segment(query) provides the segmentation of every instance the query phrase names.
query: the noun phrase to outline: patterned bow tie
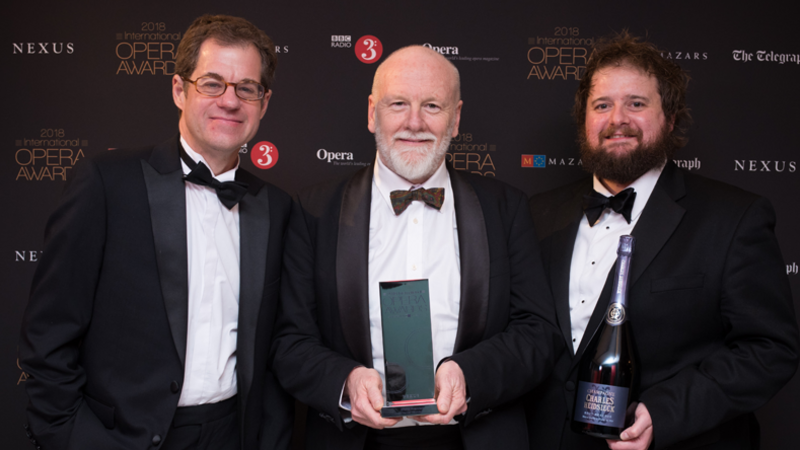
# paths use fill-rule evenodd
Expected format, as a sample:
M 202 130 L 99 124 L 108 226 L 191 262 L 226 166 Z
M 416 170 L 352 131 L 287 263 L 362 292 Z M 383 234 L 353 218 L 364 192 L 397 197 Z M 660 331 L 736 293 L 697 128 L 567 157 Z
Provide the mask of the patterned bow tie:
M 609 208 L 623 216 L 629 225 L 631 221 L 631 213 L 636 194 L 633 188 L 627 188 L 620 192 L 616 196 L 606 197 L 593 190 L 592 193 L 584 196 L 583 206 L 584 212 L 591 227 L 595 224 L 605 209 Z
M 180 151 L 181 158 L 191 170 L 189 174 L 184 177 L 184 181 L 187 181 L 197 185 L 206 186 L 214 189 L 220 201 L 226 208 L 230 210 L 243 198 L 247 191 L 248 187 L 247 183 L 236 181 L 231 181 L 221 182 L 214 178 L 210 170 L 203 162 L 197 163 L 192 160 L 181 146 Z
M 414 190 L 403 190 L 391 191 L 390 196 L 393 209 L 396 215 L 400 215 L 410 204 L 413 200 L 419 200 L 424 202 L 437 210 L 440 210 L 444 200 L 444 188 L 433 188 L 429 189 L 419 188 Z

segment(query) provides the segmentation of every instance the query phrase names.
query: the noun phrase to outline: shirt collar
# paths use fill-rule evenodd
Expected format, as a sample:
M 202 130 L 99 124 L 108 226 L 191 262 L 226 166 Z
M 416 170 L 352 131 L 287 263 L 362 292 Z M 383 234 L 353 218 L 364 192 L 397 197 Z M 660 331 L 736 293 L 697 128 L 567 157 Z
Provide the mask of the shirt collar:
M 666 161 L 658 167 L 652 169 L 641 176 L 627 187 L 633 188 L 636 193 L 636 197 L 631 212 L 631 220 L 634 221 L 640 216 L 650 197 L 661 173 L 666 164 Z M 593 175 L 593 186 L 594 190 L 603 195 L 609 197 L 613 195 L 605 187 L 600 181 L 596 175 Z
M 182 135 L 180 138 L 180 142 L 188 156 L 196 163 L 202 162 L 211 170 L 209 165 L 203 157 L 203 156 L 193 150 L 186 141 Z M 237 163 L 234 168 L 218 175 L 211 175 L 220 182 L 234 181 L 236 171 L 239 167 L 240 161 L 237 153 Z M 181 160 L 181 163 L 184 175 L 189 175 L 190 170 L 186 163 Z
M 374 171 L 374 183 L 388 207 L 392 208 L 390 193 L 396 190 L 409 190 L 421 187 L 426 189 L 435 188 L 445 188 L 445 196 L 443 205 L 441 210 L 442 212 L 452 203 L 452 190 L 450 184 L 449 174 L 444 161 L 429 179 L 420 184 L 415 185 L 401 177 L 389 169 L 381 160 L 376 152 L 376 161 Z

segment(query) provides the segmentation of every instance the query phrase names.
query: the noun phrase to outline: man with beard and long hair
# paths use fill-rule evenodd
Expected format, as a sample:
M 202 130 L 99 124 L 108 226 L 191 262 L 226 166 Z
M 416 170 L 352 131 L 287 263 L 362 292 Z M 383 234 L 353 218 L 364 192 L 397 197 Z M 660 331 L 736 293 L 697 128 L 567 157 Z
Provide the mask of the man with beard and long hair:
M 685 128 L 690 118 L 685 99 L 688 76 L 675 62 L 663 58 L 653 45 L 625 33 L 599 42 L 589 61 L 575 97 L 574 115 L 578 124 L 581 161 L 591 177 L 531 198 L 530 206 L 554 300 L 558 323 L 569 351 L 558 359 L 552 377 L 526 398 L 532 449 L 720 449 L 754 449 L 759 447 L 759 429 L 753 411 L 768 401 L 793 375 L 798 365 L 798 334 L 789 285 L 774 232 L 775 216 L 769 201 L 751 193 L 683 171 L 671 161 L 674 152 L 686 143 Z M 638 351 L 639 384 L 634 423 L 621 433 L 621 440 L 602 440 L 570 431 L 576 392 L 577 366 L 608 305 L 618 237 L 628 234 L 637 237 L 630 275 L 628 314 Z
M 521 396 L 549 375 L 557 349 L 562 347 L 524 193 L 495 180 L 457 171 L 444 162 L 451 137 L 458 136 L 461 106 L 458 70 L 444 57 L 426 47 L 414 46 L 397 50 L 378 67 L 369 99 L 368 127 L 375 135 L 377 150 L 375 164 L 345 178 L 307 189 L 296 196 L 286 240 L 281 310 L 273 353 L 275 373 L 284 388 L 309 407 L 306 444 L 309 449 L 483 449 L 499 446 L 506 450 L 527 448 L 528 436 Z M 379 297 L 380 281 L 428 279 L 433 351 L 431 375 L 435 374 L 438 414 L 398 419 L 381 418 L 386 382 Z

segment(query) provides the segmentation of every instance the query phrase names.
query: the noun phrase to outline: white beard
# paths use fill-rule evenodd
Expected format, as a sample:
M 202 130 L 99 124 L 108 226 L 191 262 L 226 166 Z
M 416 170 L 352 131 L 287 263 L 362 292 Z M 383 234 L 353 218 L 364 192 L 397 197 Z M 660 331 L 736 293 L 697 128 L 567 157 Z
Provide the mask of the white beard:
M 444 139 L 438 141 L 433 133 L 425 132 L 415 133 L 408 131 L 401 131 L 392 136 L 393 143 L 387 145 L 379 123 L 377 120 L 375 126 L 375 135 L 378 152 L 382 162 L 393 172 L 412 183 L 420 183 L 430 178 L 441 165 L 449 146 L 453 125 L 451 125 Z M 430 140 L 429 144 L 424 146 L 406 147 L 396 139 Z

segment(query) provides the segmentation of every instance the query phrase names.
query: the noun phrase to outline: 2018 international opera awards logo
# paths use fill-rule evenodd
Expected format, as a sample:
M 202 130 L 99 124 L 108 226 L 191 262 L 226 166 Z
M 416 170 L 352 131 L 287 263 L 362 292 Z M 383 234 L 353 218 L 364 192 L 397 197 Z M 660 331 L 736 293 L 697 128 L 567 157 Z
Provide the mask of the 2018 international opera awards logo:
M 69 136 L 65 129 L 57 128 L 42 128 L 37 131 L 37 136 L 33 138 L 16 139 L 15 163 L 20 167 L 14 181 L 67 181 L 69 172 L 76 163 L 85 156 L 84 148 L 88 147 L 88 140 Z
M 455 170 L 462 170 L 479 175 L 495 177 L 497 169 L 493 160 L 492 156 L 497 150 L 496 144 L 492 144 L 480 141 L 470 132 L 461 132 L 455 137 L 451 139 L 448 151 L 445 156 L 446 161 L 450 162 Z
M 116 33 L 116 40 L 119 41 L 115 47 L 115 55 L 119 62 L 115 74 L 120 75 L 175 75 L 175 58 L 178 45 L 183 36 L 182 31 L 170 32 L 169 28 L 165 22 L 142 21 L 136 23 L 134 31 L 127 31 Z M 289 45 L 275 45 L 275 51 L 279 54 L 285 54 L 289 52 Z
M 585 70 L 586 63 L 590 55 L 591 49 L 595 42 L 595 38 L 580 36 L 580 27 L 556 26 L 553 30 L 553 35 L 532 37 L 528 39 L 529 48 L 527 54 L 528 63 L 532 64 L 526 79 L 547 80 L 580 80 Z

